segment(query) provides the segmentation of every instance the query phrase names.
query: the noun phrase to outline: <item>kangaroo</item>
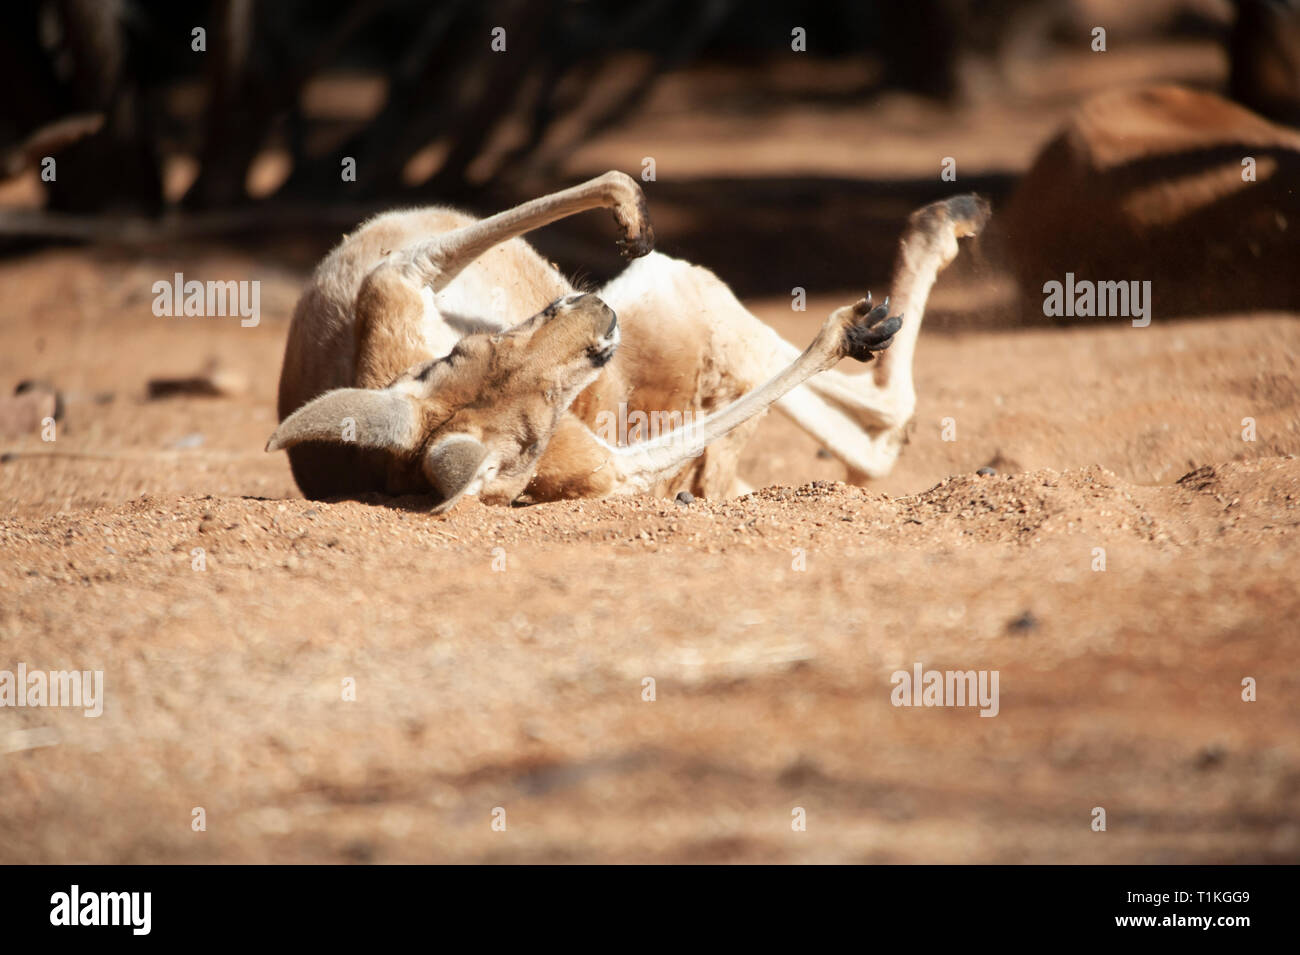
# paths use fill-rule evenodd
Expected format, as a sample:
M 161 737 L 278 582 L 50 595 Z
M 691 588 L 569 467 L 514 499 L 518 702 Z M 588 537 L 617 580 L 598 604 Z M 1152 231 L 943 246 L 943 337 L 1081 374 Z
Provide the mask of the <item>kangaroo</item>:
M 497 504 L 642 493 L 724 496 L 745 490 L 736 465 L 760 413 L 773 404 L 830 449 L 857 476 L 884 475 L 896 459 L 916 403 L 910 367 L 927 295 L 940 270 L 957 256 L 958 238 L 977 234 L 990 213 L 984 200 L 965 195 L 927 206 L 912 215 L 896 262 L 893 301 L 904 314 L 891 317 L 868 297 L 833 311 L 802 353 L 744 308 L 720 278 L 701 267 L 652 251 L 653 233 L 641 189 L 631 177 L 613 172 L 481 220 L 442 206 L 393 212 L 371 218 L 323 259 L 300 299 L 289 330 L 279 390 L 280 422 L 266 450 L 288 449 L 295 481 L 308 498 L 346 497 L 369 492 L 429 495 L 438 514 L 467 494 Z M 609 209 L 621 231 L 620 246 L 635 261 L 596 294 L 580 291 L 520 237 L 526 232 L 594 207 Z M 601 422 L 639 414 L 692 421 L 692 425 L 621 444 Z M 875 373 L 850 375 L 831 369 L 843 358 L 876 359 Z

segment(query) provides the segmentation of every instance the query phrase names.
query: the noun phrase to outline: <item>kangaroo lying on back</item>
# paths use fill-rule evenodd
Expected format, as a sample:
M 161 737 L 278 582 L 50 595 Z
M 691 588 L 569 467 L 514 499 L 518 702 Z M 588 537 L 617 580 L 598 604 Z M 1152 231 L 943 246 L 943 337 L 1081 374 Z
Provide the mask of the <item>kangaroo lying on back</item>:
M 802 354 L 744 308 L 725 284 L 707 270 L 651 251 L 654 239 L 640 188 L 629 176 L 614 172 L 481 220 L 439 207 L 388 213 L 368 221 L 323 260 L 297 306 L 288 337 L 279 391 L 280 423 L 266 449 L 288 449 L 296 482 L 307 497 L 347 496 L 369 491 L 430 494 L 438 513 L 468 493 L 493 503 L 688 490 L 702 496 L 725 496 L 738 491 L 737 462 L 759 414 L 773 403 L 861 476 L 882 475 L 892 467 L 916 403 L 910 363 L 927 295 L 939 271 L 957 255 L 959 237 L 976 234 L 989 214 L 983 201 L 966 195 L 928 206 L 912 215 L 896 266 L 894 303 L 907 317 L 887 317 L 887 304 L 873 307 L 869 297 L 834 311 Z M 597 294 L 580 293 L 519 236 L 568 215 L 598 207 L 610 208 L 623 233 L 620 246 L 637 260 Z M 600 414 L 688 412 L 695 425 L 620 447 L 599 425 Z M 830 371 L 846 355 L 864 362 L 881 353 L 873 376 Z

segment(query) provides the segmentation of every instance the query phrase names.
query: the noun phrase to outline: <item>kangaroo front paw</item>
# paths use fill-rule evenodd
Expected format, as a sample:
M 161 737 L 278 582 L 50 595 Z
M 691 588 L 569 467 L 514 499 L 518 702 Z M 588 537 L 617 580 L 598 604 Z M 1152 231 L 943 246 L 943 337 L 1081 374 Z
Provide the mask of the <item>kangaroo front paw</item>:
M 902 316 L 887 317 L 889 302 L 888 297 L 881 305 L 873 307 L 870 295 L 843 310 L 846 322 L 843 328 L 841 350 L 843 354 L 862 362 L 870 361 L 876 353 L 887 349 L 902 324 Z

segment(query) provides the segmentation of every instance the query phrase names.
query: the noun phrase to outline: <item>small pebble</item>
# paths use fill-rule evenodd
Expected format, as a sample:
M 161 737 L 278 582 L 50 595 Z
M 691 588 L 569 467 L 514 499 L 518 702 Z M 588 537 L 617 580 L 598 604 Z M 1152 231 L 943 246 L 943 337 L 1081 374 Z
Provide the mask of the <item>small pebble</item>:
M 1008 632 L 1015 634 L 1023 634 L 1033 630 L 1037 629 L 1039 622 L 1035 615 L 1030 610 L 1026 610 L 1019 616 L 1010 621 L 1007 625 Z
M 1211 745 L 1204 748 L 1196 755 L 1196 768 L 1202 770 L 1214 768 L 1222 763 L 1226 755 L 1226 750 L 1220 745 Z
M 201 433 L 195 432 L 183 436 L 166 445 L 169 449 L 182 450 L 197 448 L 204 444 L 205 436 Z
M 693 503 L 695 499 L 693 495 L 688 491 L 683 490 L 677 494 L 675 499 L 677 503 L 684 505 L 689 505 Z
M 994 476 L 998 473 L 994 468 L 985 466 L 978 469 L 976 473 L 983 476 Z

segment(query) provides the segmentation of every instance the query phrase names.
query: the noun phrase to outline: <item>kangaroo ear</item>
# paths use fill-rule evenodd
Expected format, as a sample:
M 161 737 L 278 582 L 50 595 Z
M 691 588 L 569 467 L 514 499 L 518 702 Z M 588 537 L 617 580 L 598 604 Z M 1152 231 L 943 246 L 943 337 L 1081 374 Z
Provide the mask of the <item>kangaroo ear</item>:
M 302 406 L 284 420 L 269 439 L 265 450 L 275 451 L 307 441 L 324 441 L 338 443 L 353 443 L 360 447 L 399 450 L 414 450 L 419 436 L 415 404 L 409 397 L 393 391 L 350 388 L 344 388 L 328 392 Z
M 433 509 L 433 513 L 440 513 L 450 508 L 473 484 L 488 453 L 487 448 L 477 440 L 467 435 L 457 434 L 441 439 L 428 450 L 423 463 L 423 471 L 435 489 L 442 497 L 441 502 Z

